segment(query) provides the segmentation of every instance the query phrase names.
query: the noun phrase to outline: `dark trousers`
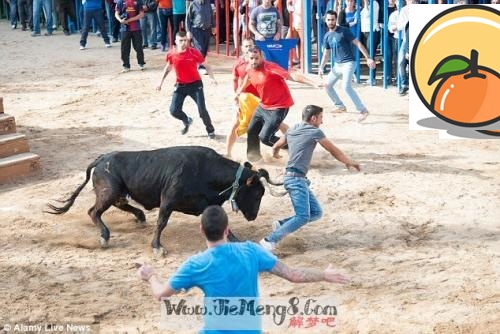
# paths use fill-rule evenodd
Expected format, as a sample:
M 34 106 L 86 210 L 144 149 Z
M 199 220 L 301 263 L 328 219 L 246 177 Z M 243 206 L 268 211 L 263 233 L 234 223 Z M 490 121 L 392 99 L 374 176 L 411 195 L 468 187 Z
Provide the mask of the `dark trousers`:
M 193 39 L 194 47 L 201 53 L 204 58 L 206 57 L 208 51 L 211 33 L 211 29 L 210 28 L 203 30 L 205 29 L 197 28 L 191 28 L 191 32 Z
M 99 32 L 100 32 L 105 44 L 109 44 L 110 42 L 109 37 L 107 31 L 104 26 L 104 18 L 103 13 L 101 9 L 94 10 L 84 10 L 84 21 L 80 43 L 81 46 L 86 46 L 88 34 L 91 26 L 92 19 L 94 19 L 97 26 Z
M 116 10 L 116 3 L 113 2 L 110 6 L 110 10 L 112 18 L 112 36 L 114 40 L 118 40 L 120 33 L 121 23 L 115 18 L 114 14 Z
M 248 126 L 247 139 L 247 155 L 250 157 L 256 158 L 260 157 L 260 144 L 259 139 L 264 144 L 268 146 L 272 146 L 280 139 L 275 134 L 278 130 L 280 125 L 287 115 L 289 108 L 283 108 L 272 110 L 268 110 L 259 105 L 256 110 Z
M 181 25 L 182 24 L 183 29 L 185 32 L 184 23 L 186 16 L 186 14 L 174 14 L 173 17 L 173 24 L 174 26 L 173 37 L 175 41 L 175 37 L 178 31 L 180 31 Z
M 23 28 L 28 28 L 28 27 L 32 29 L 33 25 L 32 18 L 32 10 L 33 4 L 32 0 L 18 0 L 18 9 L 19 17 L 21 24 Z
M 167 47 L 169 46 L 169 42 L 168 29 L 170 26 L 170 29 L 173 33 L 173 9 L 171 8 L 167 9 L 163 8 L 158 8 L 157 12 L 158 14 L 159 24 L 160 22 L 161 35 L 160 42 L 162 46 Z M 175 40 L 175 34 L 172 38 Z
M 180 120 L 185 124 L 189 123 L 188 122 L 188 117 L 184 111 L 182 111 L 184 101 L 187 96 L 189 96 L 196 102 L 198 109 L 199 115 L 203 122 L 206 128 L 207 133 L 214 133 L 214 128 L 212 124 L 210 116 L 206 108 L 202 80 L 187 84 L 176 84 L 175 87 L 170 107 L 170 112 L 172 116 Z
M 121 58 L 123 63 L 123 67 L 130 68 L 130 59 L 131 43 L 137 55 L 137 61 L 139 65 L 144 65 L 145 63 L 144 59 L 144 55 L 142 47 L 142 30 L 136 31 L 121 31 Z
M 61 1 L 56 1 L 56 10 L 59 16 L 59 19 L 63 27 L 63 30 L 69 32 L 69 27 L 68 16 L 75 24 L 76 25 L 77 20 L 76 20 L 74 4 L 71 0 L 69 3 L 61 3 Z

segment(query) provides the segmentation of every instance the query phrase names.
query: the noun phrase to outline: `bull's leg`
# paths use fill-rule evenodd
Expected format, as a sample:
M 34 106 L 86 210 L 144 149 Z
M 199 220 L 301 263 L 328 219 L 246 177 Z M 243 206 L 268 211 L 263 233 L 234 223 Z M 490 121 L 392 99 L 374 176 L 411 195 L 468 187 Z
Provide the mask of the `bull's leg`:
M 153 253 L 160 256 L 164 255 L 164 250 L 161 244 L 160 240 L 162 231 L 166 226 L 170 217 L 172 210 L 168 207 L 162 203 L 160 206 L 159 214 L 156 228 L 151 245 L 153 249 Z
M 143 211 L 129 204 L 128 203 L 126 199 L 122 198 L 120 198 L 115 204 L 114 202 L 114 206 L 124 211 L 131 213 L 136 217 L 137 221 L 137 222 L 142 224 L 146 222 L 146 220 L 145 215 Z
M 229 228 L 228 235 L 228 240 L 231 242 L 238 242 L 240 241 L 233 233 Z
M 115 191 L 112 185 L 102 181 L 98 183 L 94 183 L 94 188 L 96 195 L 96 201 L 93 207 L 89 209 L 88 213 L 92 220 L 101 230 L 101 234 L 100 243 L 102 247 L 107 247 L 110 236 L 109 230 L 102 220 L 101 217 L 104 212 L 114 203 L 116 202 L 118 195 L 117 191 Z

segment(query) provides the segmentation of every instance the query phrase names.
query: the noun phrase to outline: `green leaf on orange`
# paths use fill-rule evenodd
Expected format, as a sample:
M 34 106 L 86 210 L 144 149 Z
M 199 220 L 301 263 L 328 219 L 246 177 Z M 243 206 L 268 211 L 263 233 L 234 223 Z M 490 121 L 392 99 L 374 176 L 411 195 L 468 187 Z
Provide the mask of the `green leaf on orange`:
M 430 85 L 436 81 L 442 78 L 460 74 L 465 73 L 469 71 L 469 59 L 463 56 L 459 55 L 453 55 L 445 58 L 436 66 L 428 81 L 428 85 Z

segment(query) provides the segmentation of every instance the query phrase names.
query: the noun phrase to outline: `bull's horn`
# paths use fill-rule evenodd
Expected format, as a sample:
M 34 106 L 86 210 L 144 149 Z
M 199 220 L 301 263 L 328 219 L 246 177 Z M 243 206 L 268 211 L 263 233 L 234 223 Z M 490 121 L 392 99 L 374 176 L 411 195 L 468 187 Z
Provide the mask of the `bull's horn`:
M 262 185 L 269 191 L 272 196 L 277 197 L 281 197 L 287 194 L 287 192 L 286 191 L 280 192 L 278 192 L 272 189 L 269 185 L 267 181 L 264 177 L 260 177 L 260 179 L 259 179 Z

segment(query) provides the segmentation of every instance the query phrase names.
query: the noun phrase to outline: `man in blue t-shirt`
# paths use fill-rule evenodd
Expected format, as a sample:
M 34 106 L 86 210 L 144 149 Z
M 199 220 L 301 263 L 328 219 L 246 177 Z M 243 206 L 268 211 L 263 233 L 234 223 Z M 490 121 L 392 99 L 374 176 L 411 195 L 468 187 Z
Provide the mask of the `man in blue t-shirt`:
M 158 278 L 151 266 L 145 264 L 139 268 L 138 275 L 141 279 L 149 282 L 155 297 L 159 300 L 163 297 L 169 297 L 183 290 L 187 290 L 193 287 L 199 287 L 204 293 L 205 297 L 258 297 L 258 273 L 263 272 L 269 272 L 295 283 L 324 281 L 344 284 L 350 281 L 347 277 L 333 270 L 330 266 L 323 271 L 319 270 L 298 268 L 291 268 L 277 259 L 272 253 L 268 252 L 258 245 L 252 242 L 233 243 L 227 242 L 228 230 L 228 218 L 221 206 L 209 206 L 204 211 L 201 220 L 201 229 L 206 238 L 207 250 L 192 256 L 185 261 L 167 283 Z M 248 330 L 243 333 L 252 333 Z
M 284 186 L 290 196 L 294 210 L 295 215 L 272 223 L 273 228 L 273 232 L 260 241 L 260 245 L 264 248 L 272 252 L 276 246 L 278 242 L 304 225 L 308 223 L 319 219 L 322 215 L 322 210 L 320 205 L 315 196 L 309 188 L 310 182 L 306 176 L 309 169 L 314 149 L 318 143 L 324 148 L 336 159 L 345 164 L 346 168 L 360 170 L 360 165 L 356 162 L 351 160 L 327 138 L 323 132 L 319 128 L 322 123 L 323 115 L 323 108 L 313 105 L 307 105 L 302 112 L 302 123 L 297 124 L 288 130 L 286 134 L 277 141 L 273 146 L 273 156 L 280 159 L 279 150 L 288 144 L 289 159 L 284 178 Z
M 330 57 L 330 50 L 333 58 L 332 68 L 326 79 L 326 90 L 328 95 L 337 108 L 336 112 L 346 112 L 346 107 L 335 91 L 334 86 L 342 75 L 342 87 L 354 104 L 360 115 L 358 122 L 364 121 L 367 117 L 369 113 L 357 94 L 352 87 L 351 82 L 356 66 L 352 45 L 358 47 L 361 53 L 366 57 L 368 66 L 373 69 L 376 66 L 374 60 L 370 58 L 366 49 L 353 35 L 349 28 L 337 26 L 337 13 L 330 9 L 326 14 L 325 20 L 329 30 L 325 35 L 323 45 L 324 45 L 323 54 L 319 68 L 318 74 L 322 79 L 325 64 Z

